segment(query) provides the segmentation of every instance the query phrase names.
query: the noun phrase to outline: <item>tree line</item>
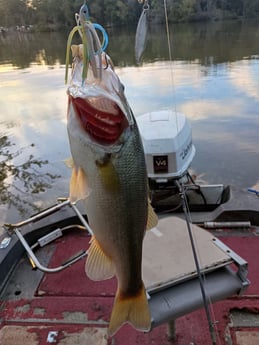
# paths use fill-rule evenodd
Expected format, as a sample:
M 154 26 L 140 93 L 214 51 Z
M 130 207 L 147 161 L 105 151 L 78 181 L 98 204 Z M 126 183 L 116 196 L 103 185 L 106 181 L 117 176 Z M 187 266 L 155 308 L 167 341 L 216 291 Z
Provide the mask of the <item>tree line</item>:
M 82 0 L 0 0 L 0 26 L 7 27 L 11 27 L 33 25 L 35 29 L 42 30 L 56 30 L 62 27 L 72 28 L 75 24 L 74 14 L 78 12 L 83 2 Z M 252 18 L 259 15 L 259 0 L 165 0 L 169 22 L 183 22 L 213 20 L 245 18 Z M 106 26 L 114 26 L 129 25 L 137 22 L 143 7 L 139 0 L 88 0 L 87 2 L 92 20 Z M 150 20 L 155 23 L 161 23 L 165 21 L 164 0 L 148 0 L 150 7 Z

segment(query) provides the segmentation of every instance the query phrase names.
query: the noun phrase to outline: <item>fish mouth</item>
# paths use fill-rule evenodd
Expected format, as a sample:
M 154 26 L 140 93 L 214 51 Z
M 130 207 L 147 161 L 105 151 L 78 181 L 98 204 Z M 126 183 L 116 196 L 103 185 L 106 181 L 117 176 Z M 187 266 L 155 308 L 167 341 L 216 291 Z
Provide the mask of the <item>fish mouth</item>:
M 82 127 L 89 135 L 93 139 L 100 144 L 114 144 L 118 140 L 122 133 L 129 125 L 127 119 L 122 111 L 118 105 L 113 101 L 107 98 L 103 97 L 92 97 L 88 99 L 85 99 L 78 97 L 75 98 L 69 95 L 69 100 L 72 104 L 80 121 Z

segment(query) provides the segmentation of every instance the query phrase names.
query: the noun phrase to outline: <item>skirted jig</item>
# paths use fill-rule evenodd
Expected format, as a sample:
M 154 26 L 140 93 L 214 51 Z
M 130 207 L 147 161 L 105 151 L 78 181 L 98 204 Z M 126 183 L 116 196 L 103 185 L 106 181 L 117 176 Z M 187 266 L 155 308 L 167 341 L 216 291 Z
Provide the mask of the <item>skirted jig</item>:
M 84 81 L 87 76 L 89 63 L 91 64 L 94 76 L 96 78 L 101 80 L 102 76 L 102 58 L 101 54 L 107 48 L 108 42 L 108 36 L 104 28 L 99 24 L 95 23 L 91 23 L 88 8 L 85 2 L 80 9 L 79 14 L 75 14 L 76 25 L 71 31 L 68 37 L 67 43 L 66 58 L 66 62 L 65 83 L 67 83 L 70 51 L 72 41 L 74 34 L 78 31 L 82 40 L 83 48 L 83 63 L 82 80 Z M 100 42 L 99 37 L 96 31 L 97 30 L 101 31 L 102 37 L 102 42 Z

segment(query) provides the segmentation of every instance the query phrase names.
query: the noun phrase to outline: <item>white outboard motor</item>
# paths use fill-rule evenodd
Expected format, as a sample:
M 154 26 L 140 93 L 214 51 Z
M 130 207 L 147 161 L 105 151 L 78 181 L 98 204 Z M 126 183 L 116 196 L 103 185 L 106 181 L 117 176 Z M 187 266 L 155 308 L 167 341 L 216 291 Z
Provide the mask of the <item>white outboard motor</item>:
M 186 175 L 189 167 L 195 155 L 195 148 L 192 142 L 192 133 L 191 128 L 185 117 L 182 113 L 175 112 L 171 110 L 163 110 L 144 114 L 136 117 L 143 143 L 148 174 L 149 182 L 151 189 L 157 189 L 164 188 L 171 185 L 175 179 L 179 179 Z

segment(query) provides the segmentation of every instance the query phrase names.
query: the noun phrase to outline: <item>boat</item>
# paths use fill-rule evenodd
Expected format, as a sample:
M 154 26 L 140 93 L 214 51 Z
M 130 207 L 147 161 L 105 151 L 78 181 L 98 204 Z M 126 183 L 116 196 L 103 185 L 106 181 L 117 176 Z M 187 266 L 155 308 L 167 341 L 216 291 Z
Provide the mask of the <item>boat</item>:
M 44 345 L 48 344 L 67 345 L 107 345 L 144 344 L 164 345 L 168 344 L 183 345 L 253 345 L 259 343 L 259 278 L 257 266 L 259 251 L 259 217 L 258 190 L 242 191 L 231 186 L 199 184 L 189 171 L 195 154 L 191 128 L 184 114 L 171 110 L 162 110 L 144 114 L 136 118 L 142 139 L 145 155 L 151 204 L 159 217 L 158 225 L 146 233 L 143 246 L 142 269 L 151 317 L 151 329 L 147 332 L 139 332 L 128 324 L 123 325 L 112 338 L 106 336 L 116 289 L 116 279 L 96 282 L 89 280 L 85 273 L 85 264 L 92 232 L 83 206 L 80 202 L 74 203 L 66 197 L 57 198 L 57 203 L 20 222 L 4 224 L 0 233 L 0 345 Z M 144 14 L 140 27 L 146 26 L 146 0 L 143 8 Z M 144 49 L 146 37 L 142 34 L 138 45 Z M 75 30 L 80 30 L 78 25 L 70 33 L 70 44 Z M 76 15 L 77 25 L 81 15 Z M 95 25 L 90 30 L 101 27 Z
M 137 119 L 143 141 L 152 204 L 159 217 L 158 227 L 147 232 L 144 240 L 143 273 L 152 319 L 151 331 L 145 333 L 139 332 L 126 323 L 113 338 L 107 338 L 106 334 L 116 288 L 115 278 L 97 283 L 87 279 L 84 268 L 91 231 L 82 205 L 73 203 L 68 198 L 58 198 L 56 204 L 15 224 L 4 224 L 0 238 L 0 345 L 33 345 L 52 344 L 67 345 L 144 344 L 207 345 L 211 344 L 248 345 L 259 343 L 259 278 L 257 265 L 259 253 L 259 205 L 256 192 L 241 191 L 230 186 L 219 185 L 198 185 L 188 172 L 195 154 L 190 125 L 183 114 L 163 110 L 159 112 L 144 114 Z

